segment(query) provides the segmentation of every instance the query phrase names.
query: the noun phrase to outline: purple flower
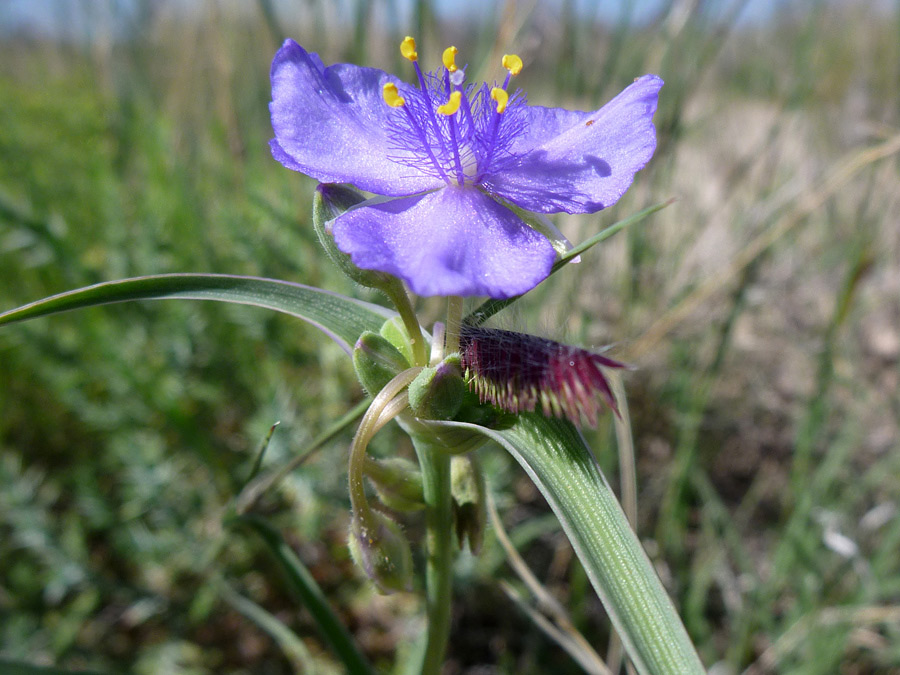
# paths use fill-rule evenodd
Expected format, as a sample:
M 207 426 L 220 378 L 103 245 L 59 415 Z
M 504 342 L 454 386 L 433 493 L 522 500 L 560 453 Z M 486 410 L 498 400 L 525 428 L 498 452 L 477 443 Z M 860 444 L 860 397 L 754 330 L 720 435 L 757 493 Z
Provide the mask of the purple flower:
M 320 58 L 288 39 L 273 60 L 271 74 L 273 97 L 270 107 L 275 137 L 270 143 L 273 156 L 288 168 L 305 173 L 322 182 L 344 182 L 378 195 L 336 218 L 331 227 L 337 245 L 360 268 L 385 272 L 403 279 L 416 294 L 509 297 L 529 291 L 549 274 L 557 252 L 547 237 L 524 222 L 518 213 L 592 213 L 616 203 L 654 152 L 656 141 L 652 119 L 663 80 L 651 74 L 638 79 L 598 112 L 582 112 L 526 105 L 524 93 L 507 93 L 510 78 L 521 70 L 522 60 L 509 54 L 502 62 L 508 73 L 502 86 L 465 83 L 464 71 L 455 67 L 453 46 L 444 51 L 442 69 L 424 74 L 418 64 L 414 41 L 407 37 L 400 50 L 414 64 L 419 84 L 414 87 L 380 70 L 347 64 L 325 67 Z

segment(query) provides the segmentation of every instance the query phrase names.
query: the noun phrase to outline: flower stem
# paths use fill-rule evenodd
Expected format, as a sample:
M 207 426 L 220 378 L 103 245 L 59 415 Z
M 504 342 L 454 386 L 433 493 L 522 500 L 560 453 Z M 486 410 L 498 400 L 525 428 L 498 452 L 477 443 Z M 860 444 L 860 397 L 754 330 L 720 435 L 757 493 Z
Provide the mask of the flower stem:
M 424 498 L 426 506 L 425 515 L 427 554 L 426 579 L 427 638 L 421 671 L 422 675 L 439 675 L 444 659 L 450 631 L 453 549 L 453 517 L 451 507 L 450 482 L 450 456 L 428 439 L 421 436 L 412 436 L 422 473 Z
M 422 369 L 418 367 L 404 371 L 391 380 L 374 399 L 370 405 L 359 426 L 352 442 L 349 455 L 348 479 L 351 502 L 354 512 L 363 520 L 371 520 L 371 511 L 366 498 L 364 484 L 364 471 L 366 452 L 369 442 L 376 432 L 409 404 L 404 390 Z
M 462 320 L 463 300 L 461 296 L 448 296 L 448 302 L 446 328 L 446 340 L 444 353 L 448 355 L 459 351 L 459 343 L 460 329 Z
M 383 288 L 398 312 L 410 337 L 414 359 L 413 366 L 426 366 L 428 362 L 428 354 L 420 325 L 409 298 L 399 279 L 396 283 L 390 284 Z

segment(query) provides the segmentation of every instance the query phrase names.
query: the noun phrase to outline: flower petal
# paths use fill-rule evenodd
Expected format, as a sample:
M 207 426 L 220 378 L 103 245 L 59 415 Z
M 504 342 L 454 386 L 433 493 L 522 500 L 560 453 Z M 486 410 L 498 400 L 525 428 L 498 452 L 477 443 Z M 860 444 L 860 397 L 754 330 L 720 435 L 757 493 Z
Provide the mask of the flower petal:
M 272 98 L 270 109 L 275 137 L 270 144 L 274 158 L 288 168 L 305 173 L 323 182 L 348 182 L 366 191 L 391 195 L 406 195 L 437 187 L 445 183 L 390 159 L 386 129 L 386 117 L 390 109 L 381 97 L 384 83 L 395 80 L 383 71 L 346 64 L 337 64 L 326 68 L 316 54 L 307 52 L 293 40 L 287 40 L 274 58 L 271 71 Z
M 333 222 L 333 232 L 338 248 L 350 255 L 357 266 L 389 273 L 403 279 L 415 293 L 426 296 L 485 295 L 495 298 L 508 298 L 530 290 L 548 275 L 555 259 L 554 249 L 545 237 L 529 227 L 511 211 L 474 188 L 451 186 L 436 192 L 386 201 L 372 200 L 346 212 Z
M 657 106 L 657 95 L 664 82 L 656 75 L 645 75 L 637 80 L 601 109 L 593 113 L 582 113 L 550 108 L 528 107 L 520 112 L 528 117 L 523 132 L 510 150 L 520 157 L 513 163 L 506 163 L 481 182 L 485 189 L 527 210 L 538 212 L 592 213 L 615 203 L 631 184 L 635 173 L 649 161 L 656 147 L 656 136 L 652 118 Z

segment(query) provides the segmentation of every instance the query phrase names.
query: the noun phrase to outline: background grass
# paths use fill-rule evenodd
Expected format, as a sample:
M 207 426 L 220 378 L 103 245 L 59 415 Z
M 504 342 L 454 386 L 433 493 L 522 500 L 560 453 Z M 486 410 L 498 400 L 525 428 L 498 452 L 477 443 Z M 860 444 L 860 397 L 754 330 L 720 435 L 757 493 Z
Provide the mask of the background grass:
M 410 75 L 396 48 L 403 34 L 414 33 L 427 66 L 452 42 L 475 73 L 493 79 L 503 51 L 518 51 L 527 65 L 518 82 L 536 104 L 596 108 L 641 73 L 657 72 L 666 82 L 658 115 L 659 149 L 626 197 L 608 212 L 556 221 L 574 242 L 651 203 L 676 196 L 678 203 L 594 251 L 499 321 L 590 347 L 615 342 L 614 354 L 640 367 L 627 377 L 639 468 L 640 531 L 706 662 L 724 673 L 900 673 L 900 164 L 897 153 L 900 124 L 900 7 L 892 3 L 784 2 L 764 21 L 754 1 L 669 1 L 647 16 L 626 1 L 596 13 L 574 2 L 485 4 L 474 16 L 454 15 L 428 3 L 308 3 L 142 1 L 130 3 L 44 3 L 64 15 L 68 36 L 5 30 L 0 45 L 0 310 L 93 282 L 143 274 L 184 271 L 253 274 L 292 280 L 366 297 L 327 265 L 308 222 L 313 181 L 284 169 L 268 155 L 268 65 L 283 37 L 293 37 L 328 61 L 351 60 Z M 257 540 L 222 529 L 222 516 L 271 424 L 280 421 L 265 460 L 272 467 L 294 456 L 363 396 L 342 353 L 313 330 L 285 317 L 219 304 L 166 302 L 100 307 L 0 330 L 0 656 L 67 667 L 138 673 L 284 673 L 312 661 L 325 674 L 338 669 Z M 340 611 L 369 657 L 386 670 L 416 632 L 421 609 L 415 595 L 376 597 L 347 558 L 346 433 L 266 496 L 259 508 L 286 536 Z M 460 559 L 448 673 L 578 673 L 576 665 L 537 630 L 497 587 L 497 578 L 514 579 L 490 536 L 482 557 Z M 577 625 L 602 654 L 608 635 L 601 608 L 540 495 L 507 457 L 492 449 L 480 454 L 512 538 L 544 583 L 570 607 Z M 266 609 L 302 638 L 287 652 L 256 627 L 236 593 Z M 610 419 L 588 435 L 606 469 L 616 472 Z M 410 452 L 400 435 L 386 430 L 376 440 L 376 453 Z M 423 314 L 435 319 L 440 307 L 425 304 Z

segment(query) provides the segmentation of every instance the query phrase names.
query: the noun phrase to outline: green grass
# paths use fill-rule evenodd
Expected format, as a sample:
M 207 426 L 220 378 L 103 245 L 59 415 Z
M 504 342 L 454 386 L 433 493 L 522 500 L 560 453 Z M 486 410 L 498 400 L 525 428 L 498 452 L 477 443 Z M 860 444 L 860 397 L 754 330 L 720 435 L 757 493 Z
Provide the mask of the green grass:
M 556 221 L 574 242 L 648 205 L 676 196 L 676 204 L 592 251 L 499 321 L 589 346 L 616 343 L 613 353 L 640 367 L 626 378 L 636 439 L 641 534 L 708 666 L 721 662 L 730 672 L 863 673 L 900 670 L 900 430 L 900 283 L 897 276 L 900 159 L 859 155 L 900 134 L 900 8 L 881 16 L 840 3 L 811 3 L 758 26 L 738 22 L 725 1 L 679 18 L 673 11 L 640 26 L 516 8 L 469 27 L 417 2 L 410 26 L 382 22 L 391 4 L 348 3 L 337 19 L 319 2 L 290 13 L 279 3 L 249 4 L 238 14 L 208 2 L 189 20 L 176 20 L 147 0 L 128 41 L 108 41 L 101 27 L 85 42 L 5 38 L 0 51 L 0 311 L 84 284 L 142 274 L 188 271 L 263 275 L 373 298 L 340 277 L 317 248 L 309 217 L 313 181 L 279 167 L 268 154 L 268 64 L 282 38 L 291 35 L 330 62 L 348 58 L 410 76 L 395 48 L 403 34 L 415 32 L 426 66 L 451 42 L 475 71 L 496 77 L 499 53 L 518 50 L 527 62 L 520 82 L 534 104 L 596 107 L 641 73 L 662 75 L 658 154 L 624 199 L 610 212 Z M 281 420 L 264 461 L 270 467 L 291 459 L 363 396 L 345 357 L 316 332 L 285 317 L 215 302 L 115 305 L 38 320 L 0 330 L 0 657 L 71 668 L 148 673 L 284 673 L 295 662 L 222 591 L 223 583 L 288 626 L 324 672 L 340 672 L 305 613 L 293 604 L 273 563 L 254 538 L 222 530 L 222 518 L 271 424 Z M 375 663 L 387 669 L 422 609 L 414 596 L 374 597 L 347 554 L 346 434 L 320 451 L 258 505 L 310 569 Z M 495 580 L 513 577 L 490 536 L 483 555 L 458 564 L 450 673 L 490 664 L 505 673 L 580 672 L 505 596 Z M 602 610 L 541 498 L 508 458 L 495 449 L 481 456 L 514 542 L 542 581 L 569 606 L 578 627 L 602 655 L 609 640 Z M 604 468 L 615 471 L 612 422 L 588 434 Z M 399 434 L 385 429 L 374 444 L 381 454 L 411 451 Z M 837 533 L 858 547 L 849 558 L 834 550 Z

